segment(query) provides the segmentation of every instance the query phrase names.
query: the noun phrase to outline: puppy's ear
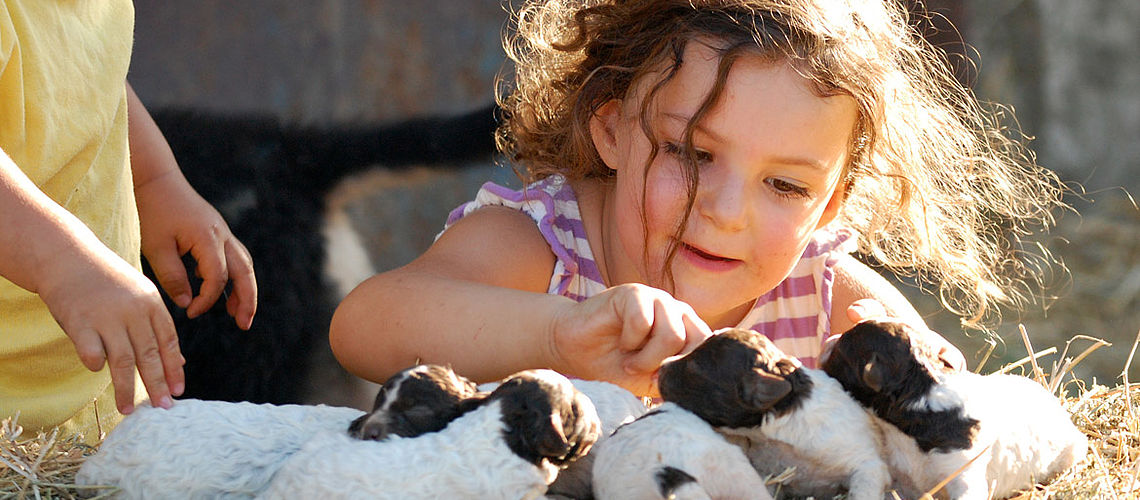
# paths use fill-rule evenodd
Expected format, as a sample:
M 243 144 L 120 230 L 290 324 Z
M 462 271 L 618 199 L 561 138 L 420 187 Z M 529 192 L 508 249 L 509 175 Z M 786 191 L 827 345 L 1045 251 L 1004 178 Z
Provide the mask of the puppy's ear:
M 865 386 L 876 393 L 881 391 L 887 376 L 886 370 L 877 353 L 872 353 L 869 360 L 864 366 L 862 372 L 862 380 Z
M 742 381 L 741 396 L 746 406 L 756 411 L 761 412 L 768 410 L 791 392 L 792 388 L 791 384 L 784 378 L 766 371 L 760 368 L 754 368 L 749 375 Z

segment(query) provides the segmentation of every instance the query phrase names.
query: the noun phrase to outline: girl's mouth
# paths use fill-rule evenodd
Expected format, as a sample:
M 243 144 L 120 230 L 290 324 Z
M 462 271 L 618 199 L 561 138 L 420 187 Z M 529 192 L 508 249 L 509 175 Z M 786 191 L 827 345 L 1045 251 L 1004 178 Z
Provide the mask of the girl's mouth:
M 679 250 L 689 261 L 694 263 L 703 268 L 707 268 L 710 270 L 728 270 L 743 262 L 739 260 L 712 254 L 694 246 L 681 242 Z

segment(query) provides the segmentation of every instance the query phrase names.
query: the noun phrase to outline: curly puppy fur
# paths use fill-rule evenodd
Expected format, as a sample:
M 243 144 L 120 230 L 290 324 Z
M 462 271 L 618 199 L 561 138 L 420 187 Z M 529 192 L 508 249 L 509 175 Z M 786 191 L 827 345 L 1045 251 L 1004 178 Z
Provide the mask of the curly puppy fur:
M 283 462 L 315 434 L 324 432 L 344 434 L 344 428 L 362 413 L 357 409 L 323 406 L 275 405 L 193 400 L 178 400 L 169 411 L 141 405 L 121 422 L 103 441 L 97 453 L 87 458 L 75 478 L 79 485 L 113 485 L 120 488 L 117 499 L 184 499 L 251 498 L 263 490 Z
M 478 393 L 474 382 L 455 373 L 451 368 L 437 365 L 418 365 L 404 370 L 389 378 L 378 391 L 372 411 L 354 420 L 347 431 L 353 438 L 369 440 L 382 440 L 391 435 L 410 437 L 441 430 L 458 417 L 476 407 L 479 402 Z
M 946 370 L 924 343 L 913 342 L 914 328 L 899 322 L 864 321 L 841 336 L 822 368 L 838 380 L 860 403 L 871 409 L 880 420 L 886 439 L 886 456 L 897 476 L 909 477 L 917 489 L 910 496 L 920 495 L 974 459 L 980 457 L 945 486 L 945 494 L 954 499 L 1003 498 L 1039 482 L 1046 482 L 1084 459 L 1088 438 L 1073 425 L 1071 418 L 1054 396 L 1039 384 L 1025 377 L 1001 374 L 986 375 Z
M 797 466 L 796 474 L 782 487 L 788 494 L 829 498 L 846 489 L 849 500 L 880 500 L 891 483 L 887 468 L 881 457 L 879 435 L 868 413 L 845 392 L 839 384 L 821 371 L 804 368 L 793 358 L 785 354 L 763 335 L 744 329 L 723 329 L 688 355 L 664 364 L 660 371 L 659 386 L 663 398 L 694 413 L 742 446 L 761 475 L 779 474 L 788 466 Z
M 338 295 L 322 270 L 327 256 L 322 230 L 325 219 L 325 197 L 331 189 L 348 176 L 370 168 L 396 169 L 414 165 L 439 165 L 451 168 L 490 164 L 494 157 L 495 106 L 488 106 L 460 116 L 419 118 L 399 123 L 297 127 L 284 125 L 268 116 L 230 116 L 183 110 L 157 110 L 152 113 L 190 184 L 222 214 L 232 231 L 247 247 L 255 264 L 259 295 L 257 314 L 250 331 L 240 331 L 226 311 L 224 298 L 203 315 L 191 320 L 167 298 L 186 362 L 186 398 L 277 403 L 302 403 L 314 357 L 336 368 L 326 336 Z M 193 288 L 198 289 L 193 258 L 184 258 Z M 154 280 L 153 272 L 146 266 L 144 271 Z
M 601 499 L 635 499 L 656 500 L 686 498 L 701 498 L 771 500 L 763 481 L 740 448 L 730 443 L 699 417 L 675 404 L 666 402 L 633 422 L 620 426 L 612 435 L 596 446 L 593 475 L 595 497 Z
M 343 432 L 326 431 L 314 436 L 283 465 L 261 498 L 378 498 L 421 499 L 450 498 L 536 498 L 544 494 L 560 469 L 588 452 L 598 436 L 600 423 L 592 404 L 564 377 L 548 370 L 533 370 L 519 373 L 505 380 L 474 409 L 453 421 L 441 431 L 410 438 L 392 436 L 381 442 L 355 440 Z

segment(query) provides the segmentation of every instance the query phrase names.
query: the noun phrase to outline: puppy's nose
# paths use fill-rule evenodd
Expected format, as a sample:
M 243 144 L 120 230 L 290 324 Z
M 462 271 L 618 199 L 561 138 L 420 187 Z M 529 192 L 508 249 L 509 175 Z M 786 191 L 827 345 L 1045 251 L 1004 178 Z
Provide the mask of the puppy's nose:
M 359 431 L 359 438 L 365 440 L 382 440 L 388 436 L 387 426 L 382 423 L 376 422 L 366 422 L 361 427 Z

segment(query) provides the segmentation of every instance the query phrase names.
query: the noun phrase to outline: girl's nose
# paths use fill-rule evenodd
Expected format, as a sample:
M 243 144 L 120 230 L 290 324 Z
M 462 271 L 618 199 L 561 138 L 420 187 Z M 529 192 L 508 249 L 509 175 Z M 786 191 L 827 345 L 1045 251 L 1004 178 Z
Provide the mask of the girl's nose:
M 706 175 L 702 174 L 699 181 L 695 210 L 698 214 L 719 229 L 730 232 L 743 230 L 747 226 L 748 214 L 748 206 L 744 183 L 739 178 L 723 175 Z

